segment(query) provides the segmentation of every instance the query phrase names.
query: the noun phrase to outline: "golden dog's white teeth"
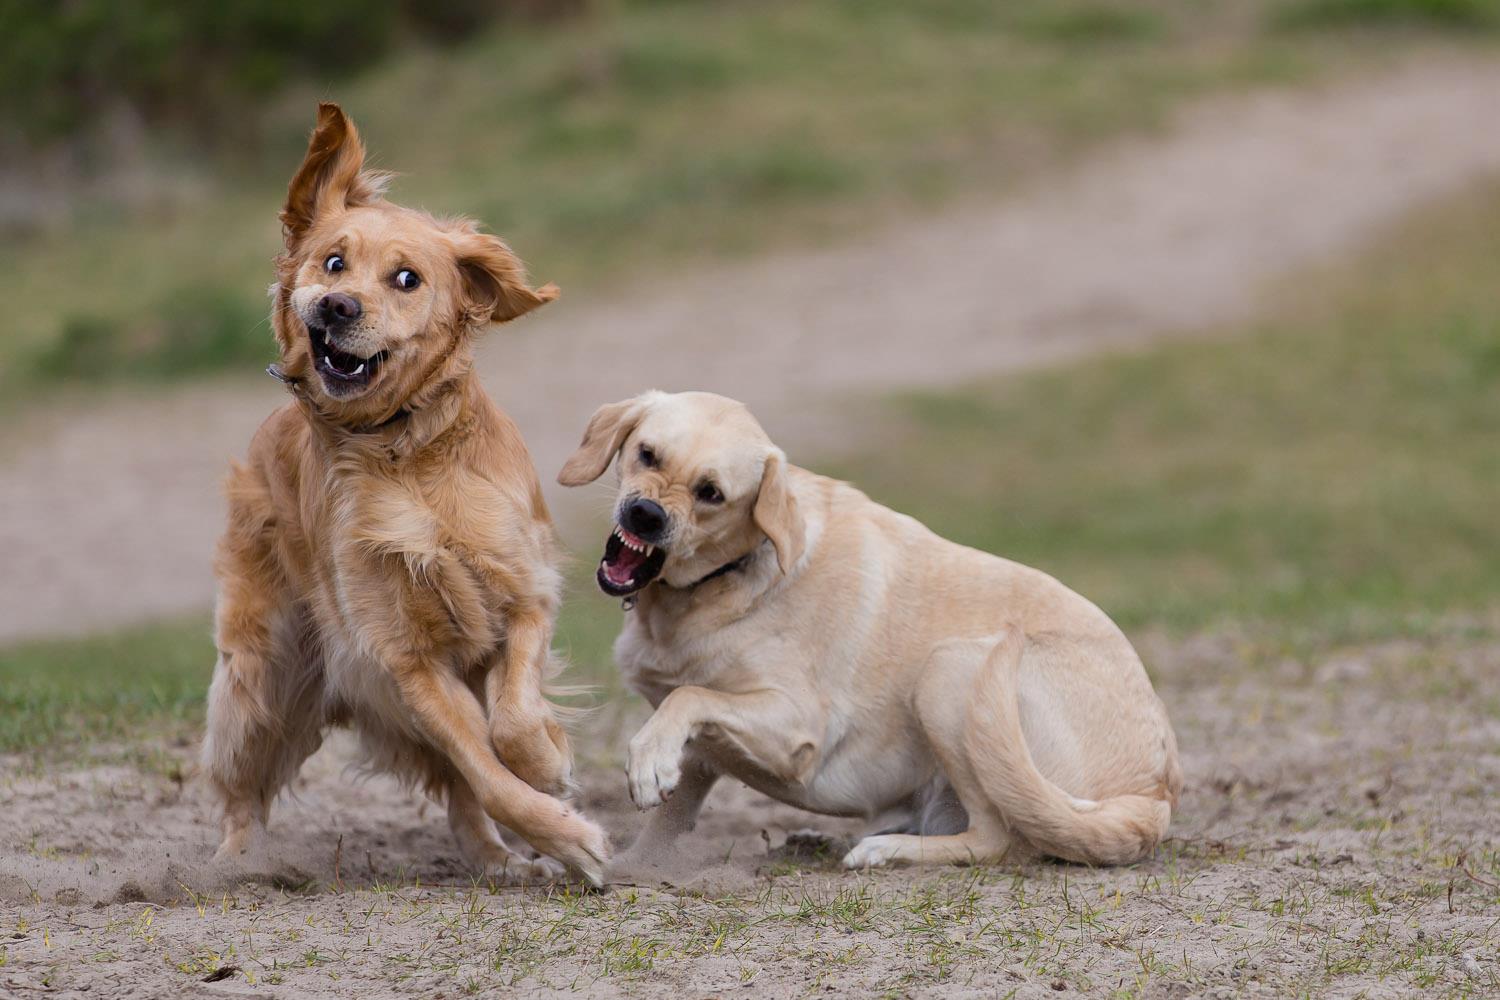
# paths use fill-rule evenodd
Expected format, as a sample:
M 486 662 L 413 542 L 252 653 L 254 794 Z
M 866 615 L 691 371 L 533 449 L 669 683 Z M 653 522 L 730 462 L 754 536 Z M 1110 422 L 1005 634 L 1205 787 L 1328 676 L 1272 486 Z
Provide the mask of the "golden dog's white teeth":
M 362 363 L 354 370 L 355 371 L 351 374 L 356 376 L 363 373 L 366 364 Z

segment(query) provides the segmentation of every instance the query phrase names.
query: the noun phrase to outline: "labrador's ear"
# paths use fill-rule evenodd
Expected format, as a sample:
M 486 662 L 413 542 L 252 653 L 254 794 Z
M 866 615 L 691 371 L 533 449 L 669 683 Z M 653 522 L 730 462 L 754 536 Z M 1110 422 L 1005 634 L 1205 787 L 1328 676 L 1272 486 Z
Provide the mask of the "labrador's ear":
M 753 510 L 753 521 L 771 540 L 776 551 L 778 564 L 783 574 L 789 574 L 802 557 L 806 546 L 805 526 L 795 498 L 790 489 L 784 456 L 779 450 L 768 455 L 764 466 L 760 489 Z
M 292 251 L 322 212 L 375 203 L 381 198 L 390 178 L 389 173 L 363 170 L 365 149 L 356 129 L 337 104 L 325 102 L 319 104 L 317 121 L 304 160 L 289 185 L 286 203 L 280 215 L 286 248 Z
M 536 289 L 531 288 L 527 282 L 524 266 L 506 243 L 497 236 L 467 231 L 457 238 L 456 256 L 463 281 L 470 315 L 477 321 L 501 323 L 517 318 L 557 298 L 560 292 L 556 285 L 548 284 Z
M 608 467 L 629 435 L 639 422 L 647 407 L 645 397 L 634 398 L 602 406 L 593 414 L 578 448 L 567 460 L 558 476 L 558 482 L 565 486 L 580 486 L 597 480 Z

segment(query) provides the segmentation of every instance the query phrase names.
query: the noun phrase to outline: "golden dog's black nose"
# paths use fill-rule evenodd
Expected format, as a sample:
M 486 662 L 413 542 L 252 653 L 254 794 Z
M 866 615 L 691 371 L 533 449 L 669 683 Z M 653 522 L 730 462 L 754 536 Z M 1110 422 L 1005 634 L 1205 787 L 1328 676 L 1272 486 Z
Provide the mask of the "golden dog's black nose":
M 359 302 L 351 296 L 341 293 L 329 293 L 318 302 L 318 313 L 325 326 L 330 327 L 346 324 L 357 320 L 362 314 L 362 308 Z
M 623 527 L 643 541 L 654 543 L 659 541 L 667 525 L 667 514 L 657 502 L 644 498 L 638 497 L 629 501 L 622 510 L 620 520 Z

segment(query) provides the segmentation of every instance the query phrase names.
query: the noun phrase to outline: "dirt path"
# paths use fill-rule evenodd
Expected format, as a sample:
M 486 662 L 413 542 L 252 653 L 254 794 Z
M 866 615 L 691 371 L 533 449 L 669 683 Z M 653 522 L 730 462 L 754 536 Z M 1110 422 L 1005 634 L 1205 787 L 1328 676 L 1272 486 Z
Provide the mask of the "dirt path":
M 470 887 L 438 809 L 421 805 L 385 779 L 351 786 L 349 742 L 338 740 L 308 762 L 295 798 L 276 805 L 270 849 L 242 877 L 212 869 L 213 817 L 198 788 L 172 779 L 192 750 L 165 747 L 166 768 L 115 767 L 19 775 L 0 757 L 0 995 L 7 996 L 529 996 L 994 996 L 1325 997 L 1496 996 L 1500 986 L 1500 867 L 1491 794 L 1499 778 L 1500 647 L 1436 636 L 1302 659 L 1257 654 L 1242 635 L 1173 642 L 1147 636 L 1141 646 L 1178 729 L 1187 783 L 1170 839 L 1150 862 L 1112 870 L 1053 864 L 844 875 L 826 859 L 790 858 L 778 850 L 789 831 L 808 826 L 839 835 L 849 824 L 776 805 L 729 781 L 716 788 L 702 823 L 680 843 L 671 872 L 636 872 L 602 897 Z M 641 821 L 626 799 L 617 764 L 630 724 L 581 733 L 587 810 L 625 844 Z M 229 966 L 239 970 L 208 986 L 203 977 Z
M 837 417 L 838 399 L 896 386 L 948 383 L 1233 321 L 1252 310 L 1269 281 L 1356 244 L 1380 224 L 1500 167 L 1500 129 L 1491 128 L 1500 99 L 1500 62 L 1423 65 L 1314 92 L 1220 100 L 1188 113 L 1165 135 L 1119 145 L 1064 176 L 1043 179 L 1021 194 L 872 236 L 853 246 L 673 276 L 620 298 L 592 302 L 576 294 L 488 344 L 480 363 L 489 389 L 520 421 L 547 481 L 596 405 L 649 388 L 709 388 L 744 398 L 795 457 L 835 444 L 849 424 Z M 45 408 L 0 447 L 0 553 L 0 641 L 33 634 L 78 632 L 205 607 L 213 599 L 208 557 L 222 517 L 216 482 L 280 395 L 270 380 L 205 384 L 151 395 Z M 554 493 L 552 498 L 566 526 L 597 505 L 592 496 Z

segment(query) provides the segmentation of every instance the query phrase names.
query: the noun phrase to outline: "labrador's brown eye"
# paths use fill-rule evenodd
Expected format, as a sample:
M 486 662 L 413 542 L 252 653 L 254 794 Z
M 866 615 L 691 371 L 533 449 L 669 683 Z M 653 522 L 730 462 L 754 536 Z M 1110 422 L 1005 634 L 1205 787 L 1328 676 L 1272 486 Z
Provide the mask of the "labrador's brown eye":
M 410 269 L 403 269 L 398 271 L 395 277 L 395 283 L 401 290 L 410 291 L 416 288 L 420 285 L 421 281 L 420 277 L 415 272 Z
M 639 448 L 638 455 L 639 461 L 644 467 L 652 469 L 656 468 L 660 464 L 655 451 L 648 446 L 643 445 Z
M 694 494 L 699 501 L 707 504 L 716 505 L 724 502 L 724 497 L 721 491 L 711 482 L 705 481 L 698 486 Z

